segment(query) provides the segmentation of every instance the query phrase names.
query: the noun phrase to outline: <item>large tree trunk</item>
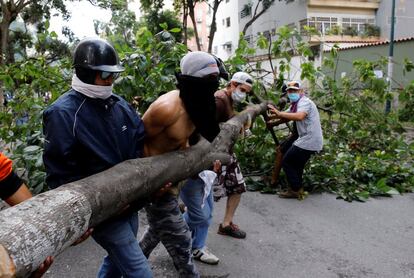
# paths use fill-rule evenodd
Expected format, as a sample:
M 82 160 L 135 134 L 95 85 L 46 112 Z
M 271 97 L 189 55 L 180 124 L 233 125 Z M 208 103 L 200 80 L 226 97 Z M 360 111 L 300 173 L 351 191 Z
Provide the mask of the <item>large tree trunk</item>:
M 81 180 L 64 185 L 58 188 L 38 195 L 14 207 L 7 209 L 0 213 L 0 277 L 26 277 L 33 271 L 49 256 L 56 256 L 69 246 L 86 231 L 88 227 L 92 227 L 117 214 L 126 206 L 135 200 L 148 197 L 161 187 L 168 182 L 178 182 L 196 174 L 210 167 L 215 159 L 219 159 L 227 164 L 229 158 L 228 151 L 237 139 L 240 130 L 249 117 L 253 119 L 259 114 L 266 110 L 266 103 L 250 107 L 221 126 L 221 132 L 211 144 L 204 140 L 191 148 L 158 156 L 131 160 L 123 162 L 105 171 Z
M 193 25 L 195 37 L 197 48 L 198 51 L 201 51 L 201 46 L 200 44 L 198 32 L 197 25 L 195 18 L 194 10 L 196 3 L 195 1 L 188 0 L 188 5 L 189 15 Z
M 188 1 L 184 0 L 182 1 L 183 5 L 183 26 L 184 36 L 183 43 L 186 47 L 188 43 L 188 30 L 187 25 L 188 11 L 186 3 Z
M 217 29 L 216 20 L 216 16 L 218 8 L 222 0 L 214 0 L 213 7 L 213 13 L 212 20 L 210 28 L 209 37 L 208 35 L 209 40 L 208 49 L 208 53 L 212 53 L 212 47 L 215 34 L 215 33 Z

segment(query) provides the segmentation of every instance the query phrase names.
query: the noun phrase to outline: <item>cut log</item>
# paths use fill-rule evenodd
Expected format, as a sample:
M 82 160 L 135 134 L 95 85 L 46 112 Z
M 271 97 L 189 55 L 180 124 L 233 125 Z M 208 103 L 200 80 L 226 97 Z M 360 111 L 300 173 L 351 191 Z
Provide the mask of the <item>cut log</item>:
M 40 266 L 43 261 L 49 256 L 56 256 L 73 243 L 90 227 L 94 227 L 110 217 L 118 214 L 125 206 L 138 199 L 147 198 L 168 182 L 178 182 L 209 168 L 214 160 L 219 159 L 225 164 L 229 161 L 229 149 L 235 142 L 243 125 L 249 118 L 254 119 L 258 115 L 266 110 L 266 103 L 250 107 L 221 126 L 221 132 L 211 144 L 204 140 L 190 148 L 157 156 L 125 161 L 105 171 L 75 182 L 63 185 L 58 188 L 38 195 L 18 205 L 0 212 L 0 277 L 26 277 Z

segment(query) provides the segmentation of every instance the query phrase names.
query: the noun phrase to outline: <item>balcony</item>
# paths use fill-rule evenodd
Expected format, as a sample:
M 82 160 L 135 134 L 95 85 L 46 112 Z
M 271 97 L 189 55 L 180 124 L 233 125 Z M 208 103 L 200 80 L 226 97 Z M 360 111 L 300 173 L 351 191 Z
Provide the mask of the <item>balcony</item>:
M 375 18 L 352 18 L 320 17 L 313 17 L 299 21 L 301 35 L 308 35 L 305 26 L 314 28 L 320 35 L 314 35 L 310 36 L 310 42 L 318 42 L 322 40 L 326 41 L 345 42 L 375 41 L 378 41 L 380 36 L 380 28 L 375 25 Z
M 360 9 L 374 10 L 378 9 L 380 4 L 381 0 L 308 0 L 308 7 L 317 8 L 326 8 L 341 9 L 345 8 Z M 388 0 L 383 0 L 386 1 Z

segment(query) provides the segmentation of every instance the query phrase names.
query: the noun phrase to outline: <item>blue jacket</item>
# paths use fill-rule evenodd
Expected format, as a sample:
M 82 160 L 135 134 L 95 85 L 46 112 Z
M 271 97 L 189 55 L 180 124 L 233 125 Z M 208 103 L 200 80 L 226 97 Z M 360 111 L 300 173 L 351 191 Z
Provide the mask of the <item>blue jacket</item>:
M 45 140 L 43 159 L 47 174 L 46 181 L 50 188 L 55 188 L 63 184 L 78 180 L 105 170 L 125 160 L 141 157 L 143 152 L 144 138 L 144 127 L 143 122 L 131 106 L 119 96 L 113 95 L 105 100 L 89 98 L 72 89 L 60 97 L 49 107 L 43 112 L 43 129 Z

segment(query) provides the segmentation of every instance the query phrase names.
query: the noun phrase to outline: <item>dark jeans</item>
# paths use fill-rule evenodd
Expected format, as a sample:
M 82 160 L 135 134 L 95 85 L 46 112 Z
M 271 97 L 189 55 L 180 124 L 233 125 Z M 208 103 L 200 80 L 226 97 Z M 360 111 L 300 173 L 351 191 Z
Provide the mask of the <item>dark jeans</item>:
M 95 228 L 93 235 L 94 240 L 105 249 L 108 253 L 103 262 L 97 276 L 99 278 L 119 278 L 117 277 L 132 278 L 138 277 L 143 278 L 149 278 L 153 277 L 152 272 L 136 238 L 139 223 L 137 212 L 121 215 L 113 219 L 109 220 Z
M 293 191 L 299 191 L 303 186 L 302 181 L 303 183 L 303 173 L 305 165 L 315 151 L 311 151 L 300 148 L 292 144 L 287 150 L 284 154 L 282 162 L 282 167 L 287 177 L 289 185 Z

